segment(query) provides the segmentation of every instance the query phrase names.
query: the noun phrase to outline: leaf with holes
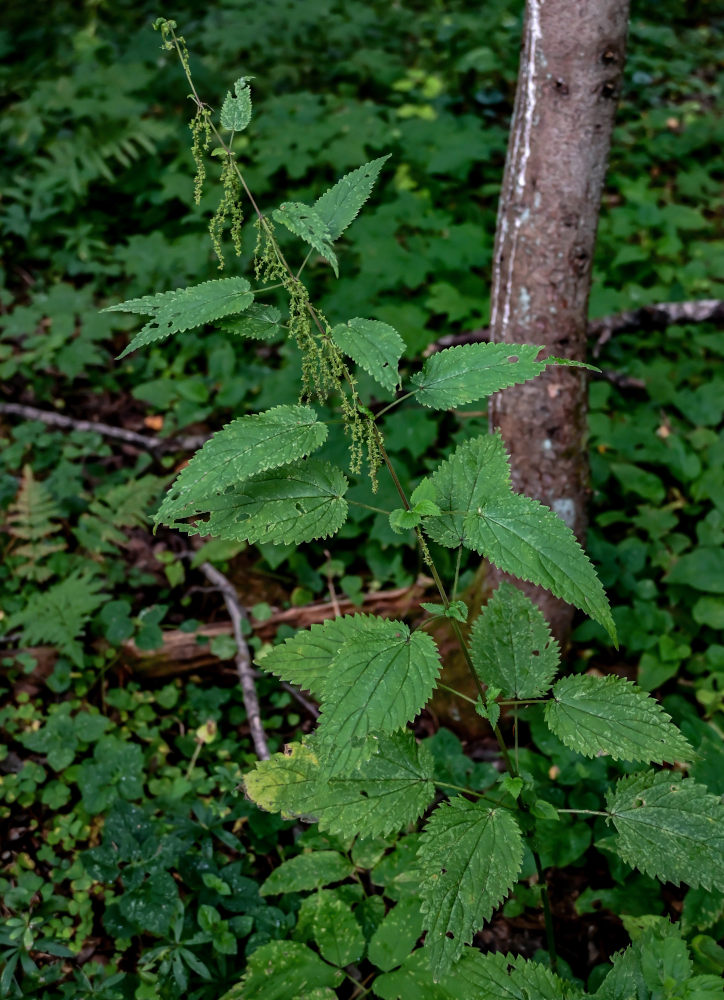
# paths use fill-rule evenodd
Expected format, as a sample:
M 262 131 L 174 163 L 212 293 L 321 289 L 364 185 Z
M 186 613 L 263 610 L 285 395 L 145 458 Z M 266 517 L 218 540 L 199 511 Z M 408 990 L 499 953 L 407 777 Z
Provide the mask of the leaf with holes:
M 511 492 L 509 461 L 499 434 L 472 439 L 461 446 L 430 477 L 441 513 L 439 517 L 426 518 L 424 528 L 433 540 L 450 548 L 462 545 L 483 555 L 504 572 L 544 587 L 557 596 L 581 609 L 605 627 L 615 642 L 616 632 L 607 598 L 594 569 L 573 533 L 553 511 L 534 500 Z
M 627 864 L 661 881 L 685 882 L 692 887 L 717 888 L 724 891 L 724 803 L 692 778 L 682 779 L 678 772 L 638 772 L 619 781 L 607 795 L 607 809 L 618 834 L 614 845 L 617 852 Z
M 308 244 L 329 262 L 338 278 L 338 263 L 332 244 L 332 238 L 326 224 L 315 209 L 299 202 L 286 202 L 273 212 L 274 220 L 280 223 Z
M 337 777 L 331 777 L 320 763 L 315 736 L 307 738 L 303 744 L 291 744 L 286 753 L 274 755 L 269 761 L 259 762 L 245 780 L 246 793 L 259 807 L 272 812 L 279 812 L 286 818 L 317 817 L 321 830 L 337 835 L 370 837 L 385 836 L 414 822 L 434 800 L 434 760 L 424 744 L 419 746 L 411 733 L 405 731 L 391 735 L 374 738 L 370 755 L 362 766 Z
M 288 1000 L 293 997 L 313 996 L 315 990 L 334 989 L 339 986 L 344 977 L 343 971 L 332 967 L 305 945 L 289 940 L 268 942 L 255 949 L 248 959 L 245 975 L 241 981 L 223 994 L 220 1000 L 274 1000 Z
M 617 676 L 600 677 L 585 675 L 563 677 L 554 686 L 551 700 L 546 704 L 545 719 L 550 729 L 566 746 L 589 757 L 607 754 L 616 759 L 657 763 L 693 760 L 693 751 L 688 742 L 656 701 L 629 681 Z
M 176 520 L 203 508 L 207 498 L 261 472 L 282 466 L 306 455 L 320 447 L 327 435 L 327 427 L 317 420 L 316 414 L 310 407 L 285 405 L 256 414 L 238 418 L 213 435 L 193 457 L 173 483 L 154 518 L 154 522 L 173 526 Z
M 209 281 L 193 286 L 126 301 L 106 308 L 104 312 L 118 311 L 134 313 L 151 317 L 140 333 L 136 335 L 119 357 L 121 359 L 140 347 L 163 340 L 174 334 L 186 331 L 244 311 L 251 306 L 254 298 L 249 282 L 240 276 Z
M 365 370 L 384 388 L 393 393 L 399 384 L 398 364 L 405 347 L 403 339 L 393 327 L 383 322 L 360 318 L 353 318 L 345 324 L 339 324 L 332 329 L 332 337 L 339 348 Z
M 281 323 L 281 313 L 276 307 L 254 303 L 242 314 L 219 324 L 219 328 L 225 332 L 255 340 L 268 341 L 275 339 L 283 330 Z
M 274 544 L 299 544 L 335 534 L 346 520 L 348 507 L 344 497 L 348 484 L 341 470 L 327 463 L 311 459 L 257 475 L 218 495 L 208 497 L 201 510 L 196 508 L 192 514 L 209 513 L 208 520 L 178 526 L 189 534 L 202 534 L 234 541 L 262 542 Z
M 458 797 L 437 808 L 428 822 L 421 839 L 418 857 L 422 877 L 420 892 L 427 933 L 425 949 L 429 951 L 431 968 L 436 978 L 445 973 L 462 953 L 464 948 L 509 892 L 519 872 L 523 855 L 522 837 L 516 821 L 508 809 L 496 809 Z
M 315 202 L 314 209 L 325 225 L 332 240 L 336 240 L 353 221 L 368 198 L 384 164 L 389 158 L 389 154 L 365 164 L 343 176 L 333 187 L 328 190 Z
M 221 126 L 227 130 L 239 132 L 243 131 L 250 124 L 252 113 L 252 107 L 251 96 L 248 77 L 241 77 L 234 83 L 234 95 L 229 90 L 222 105 L 220 117 Z
M 422 371 L 412 379 L 413 390 L 419 402 L 428 407 L 439 409 L 448 409 L 487 397 L 500 390 L 530 380 L 544 371 L 549 361 L 536 361 L 542 347 L 528 344 L 478 343 L 448 348 L 433 355 L 425 361 Z
M 473 625 L 470 650 L 476 672 L 484 684 L 500 689 L 505 698 L 537 698 L 548 690 L 556 673 L 560 659 L 559 647 L 539 609 L 515 586 L 505 582 L 500 584 Z
M 391 733 L 402 728 L 420 712 L 432 693 L 441 665 L 437 646 L 431 637 L 420 631 L 411 634 L 408 627 L 400 622 L 375 619 L 375 627 L 347 640 L 336 655 L 323 693 L 318 732 L 321 744 L 334 755 L 329 762 L 331 776 L 348 770 L 370 754 L 369 736 L 378 733 Z

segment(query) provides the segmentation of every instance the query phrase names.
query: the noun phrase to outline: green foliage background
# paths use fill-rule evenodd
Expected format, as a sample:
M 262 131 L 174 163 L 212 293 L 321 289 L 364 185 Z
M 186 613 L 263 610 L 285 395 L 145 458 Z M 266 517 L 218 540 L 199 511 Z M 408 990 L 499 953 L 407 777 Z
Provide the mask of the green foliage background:
M 393 906 L 386 917 L 350 891 L 313 905 L 350 904 L 382 971 L 415 981 L 414 961 L 398 968 L 386 950 L 397 932 L 374 936 L 407 897 L 393 887 L 412 833 L 376 859 L 312 830 L 295 840 L 288 826 L 238 800 L 233 788 L 252 751 L 238 742 L 244 707 L 233 685 L 119 683 L 119 645 L 131 636 L 142 649 L 158 647 L 163 626 L 197 627 L 192 615 L 212 615 L 214 606 L 187 593 L 195 578 L 168 534 L 140 545 L 176 459 L 123 448 L 92 431 L 67 432 L 2 414 L 0 501 L 5 530 L 0 571 L 5 743 L 0 805 L 14 844 L 0 875 L 8 926 L 0 935 L 5 964 L 0 989 L 10 995 L 175 997 L 191 982 L 191 996 L 212 997 L 238 980 L 247 955 L 274 938 L 314 939 L 298 892 L 271 903 L 255 887 L 281 860 L 312 848 L 352 852 L 353 864 L 376 871 Z M 144 417 L 163 416 L 163 436 L 212 429 L 247 409 L 296 402 L 296 358 L 289 349 L 246 350 L 219 335 L 184 334 L 169 353 L 161 346 L 116 362 L 133 319 L 97 310 L 111 302 L 220 276 L 205 232 L 218 195 L 211 190 L 195 208 L 184 83 L 149 26 L 159 11 L 146 3 L 45 4 L 40 18 L 10 0 L 0 21 L 3 183 L 0 217 L 3 279 L 0 343 L 0 397 L 147 432 Z M 310 266 L 311 291 L 332 322 L 369 314 L 398 328 L 413 355 L 438 336 L 485 325 L 496 208 L 517 68 L 522 4 L 318 2 L 226 0 L 204 10 L 183 2 L 172 11 L 191 44 L 198 89 L 213 103 L 240 74 L 254 76 L 255 116 L 245 157 L 249 184 L 262 203 L 315 199 L 335 177 L 371 158 L 392 152 L 374 202 L 351 229 L 339 257 L 344 280 L 337 285 L 322 262 Z M 714 327 L 681 327 L 617 337 L 598 362 L 645 383 L 638 391 L 596 381 L 591 390 L 592 521 L 588 548 L 610 593 L 623 649 L 615 663 L 598 626 L 586 623 L 577 630 L 577 666 L 621 667 L 662 700 L 701 755 L 689 773 L 724 794 L 721 742 L 724 700 L 724 471 L 722 345 Z M 626 78 L 602 210 L 591 310 L 593 317 L 651 302 L 724 297 L 722 64 L 724 16 L 716 2 L 634 2 Z M 383 518 L 359 510 L 343 530 L 331 567 L 340 590 L 355 599 L 370 586 L 404 586 L 419 571 L 414 550 Z M 554 738 L 531 712 L 527 767 L 539 775 L 558 769 L 551 801 L 581 805 L 590 787 L 603 787 L 611 761 L 584 761 Z M 454 419 L 417 414 L 391 443 L 403 479 L 438 464 L 442 447 L 483 430 L 484 417 L 467 412 Z M 302 599 L 323 596 L 328 585 L 322 548 L 260 545 L 258 559 Z M 625 873 L 611 857 L 609 885 L 585 890 L 580 912 L 597 902 L 620 914 L 663 911 L 653 881 Z M 712 947 L 722 907 L 687 896 L 684 925 L 701 973 L 724 968 Z M 579 865 L 593 856 L 590 826 L 573 821 L 546 843 L 546 864 Z M 274 750 L 292 735 L 301 720 L 289 698 L 268 679 L 260 684 Z M 16 647 L 53 645 L 60 656 L 39 692 L 13 695 L 11 685 L 35 667 L 34 657 L 14 658 Z M 470 768 L 451 733 L 431 741 L 441 768 Z M 85 964 L 76 958 L 100 933 L 104 941 Z M 505 905 L 512 917 L 532 901 L 516 897 Z M 361 394 L 386 398 L 370 379 Z M 108 845 L 115 835 L 124 845 L 111 860 Z M 606 858 L 603 830 L 595 833 L 599 856 Z

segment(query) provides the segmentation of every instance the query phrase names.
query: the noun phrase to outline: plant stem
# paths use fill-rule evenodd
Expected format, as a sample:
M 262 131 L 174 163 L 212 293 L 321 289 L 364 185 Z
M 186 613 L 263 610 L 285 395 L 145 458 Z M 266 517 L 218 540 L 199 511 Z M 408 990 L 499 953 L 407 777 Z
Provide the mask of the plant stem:
M 482 799 L 486 797 L 485 793 L 478 792 L 468 788 L 454 784 L 442 781 L 434 780 L 434 784 L 438 787 L 452 789 L 465 794 L 471 794 Z
M 346 500 L 348 504 L 362 508 L 371 512 L 382 514 L 389 517 L 390 512 L 383 509 L 366 504 L 362 502 L 356 501 L 346 497 Z
M 461 564 L 462 548 L 463 548 L 462 544 L 458 547 L 454 580 L 453 584 L 452 597 L 453 601 L 457 599 L 457 593 L 459 580 L 459 576 Z
M 441 682 L 438 682 L 438 688 L 444 689 L 462 699 L 473 705 L 476 705 L 476 700 L 471 698 L 458 690 Z M 437 620 L 444 616 L 438 616 Z
M 563 813 L 581 815 L 587 815 L 607 817 L 611 814 L 603 811 L 580 809 L 558 809 L 556 806 L 557 813 Z
M 375 419 L 377 420 L 398 405 L 416 394 L 412 391 L 397 398 L 375 414 Z
M 557 973 L 557 954 L 549 895 L 548 885 L 546 880 L 540 856 L 537 851 L 532 851 L 541 888 L 541 898 L 543 909 L 547 940 L 551 969 L 553 973 Z

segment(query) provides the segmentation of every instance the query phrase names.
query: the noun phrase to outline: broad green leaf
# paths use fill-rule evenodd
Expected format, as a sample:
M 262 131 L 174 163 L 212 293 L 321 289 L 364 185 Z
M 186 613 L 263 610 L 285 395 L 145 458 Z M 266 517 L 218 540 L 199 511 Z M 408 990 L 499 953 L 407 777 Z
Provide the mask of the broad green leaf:
M 343 472 L 327 463 L 311 459 L 260 474 L 238 484 L 222 494 L 209 496 L 201 509 L 196 508 L 192 514 L 209 513 L 209 519 L 180 527 L 189 534 L 198 534 L 251 543 L 299 544 L 335 534 L 346 520 L 348 507 L 344 497 L 348 484 Z
M 219 1000 L 289 1000 L 293 997 L 301 997 L 319 988 L 336 989 L 344 979 L 344 973 L 326 963 L 311 949 L 297 942 L 285 940 L 269 942 L 254 950 L 248 959 L 246 973 L 241 981 L 224 994 Z
M 338 277 L 338 263 L 332 244 L 332 238 L 326 224 L 315 209 L 300 202 L 286 202 L 273 212 L 274 220 L 281 223 L 288 229 L 307 243 L 330 263 L 336 276 Z
M 461 446 L 431 476 L 442 515 L 425 520 L 425 529 L 433 540 L 449 547 L 457 547 L 461 544 L 482 554 L 501 570 L 544 587 L 557 596 L 581 609 L 605 627 L 615 642 L 616 633 L 607 598 L 594 569 L 573 533 L 555 513 L 533 499 L 511 492 L 509 485 L 509 460 L 499 434 L 472 439 Z
M 334 186 L 328 190 L 315 202 L 314 209 L 326 227 L 331 239 L 335 241 L 353 221 L 368 198 L 376 181 L 382 167 L 389 158 L 389 154 L 369 162 L 345 175 Z
M 438 649 L 433 639 L 421 631 L 410 634 L 409 627 L 399 622 L 377 619 L 373 628 L 347 640 L 336 654 L 322 697 L 322 707 L 317 731 L 322 744 L 335 752 L 329 763 L 331 776 L 347 771 L 371 752 L 368 737 L 375 733 L 391 733 L 402 728 L 420 712 L 432 693 L 441 666 Z
M 566 982 L 539 963 L 500 953 L 485 953 L 466 951 L 465 960 L 460 966 L 460 975 L 475 992 L 468 994 L 478 1000 L 583 1000 L 584 993 L 572 984 Z
M 282 814 L 285 818 L 316 817 L 321 830 L 343 836 L 360 835 L 366 838 L 384 836 L 415 821 L 431 803 L 435 794 L 433 782 L 434 764 L 430 753 L 424 744 L 418 746 L 411 732 L 403 732 L 375 740 L 377 752 L 349 775 L 331 778 L 321 766 L 313 737 L 306 744 L 292 744 L 285 754 L 274 755 L 271 760 L 257 763 L 255 770 L 245 777 L 246 794 L 261 808 Z
M 714 593 L 724 593 L 724 551 L 721 547 L 701 546 L 679 557 L 677 561 L 664 579 L 667 584 L 685 585 L 697 590 L 706 591 Z
M 303 900 L 300 909 L 295 937 L 300 938 L 299 930 L 303 926 L 307 940 L 310 936 L 315 941 L 323 958 L 337 967 L 343 967 L 362 958 L 366 943 L 362 930 L 350 908 L 348 901 L 344 900 L 333 890 L 321 890 Z
M 400 901 L 388 913 L 376 930 L 369 943 L 368 958 L 375 966 L 384 971 L 388 971 L 401 964 L 412 951 L 423 930 L 423 920 L 419 900 L 412 897 Z
M 221 126 L 225 129 L 232 131 L 241 132 L 250 124 L 252 113 L 252 107 L 249 83 L 250 78 L 242 77 L 234 83 L 234 94 L 228 91 L 222 106 L 220 117 Z
M 154 519 L 155 524 L 162 522 L 172 526 L 175 520 L 193 513 L 214 493 L 220 493 L 239 482 L 266 470 L 280 467 L 316 450 L 326 439 L 327 427 L 317 420 L 314 410 L 304 406 L 284 405 L 259 413 L 238 418 L 213 435 L 193 457 L 174 482 L 165 497 Z
M 691 746 L 657 702 L 626 679 L 616 676 L 599 677 L 587 675 L 574 675 L 560 679 L 553 688 L 551 700 L 546 704 L 545 719 L 552 732 L 570 748 L 590 758 L 606 754 L 616 759 L 659 763 L 691 760 L 693 755 Z
M 475 933 L 490 916 L 510 890 L 520 869 L 523 853 L 522 833 L 509 810 L 492 808 L 458 797 L 435 809 L 422 835 L 418 856 L 422 877 L 420 888 L 426 931 L 426 949 L 429 953 L 431 967 L 436 978 L 448 971 Z
M 119 311 L 146 315 L 151 317 L 141 331 L 130 343 L 118 358 L 121 359 L 140 347 L 163 340 L 174 334 L 186 331 L 244 311 L 252 304 L 254 297 L 248 281 L 241 277 L 231 277 L 204 282 L 194 286 L 129 300 L 106 308 L 103 312 Z
M 398 364 L 405 347 L 403 339 L 392 326 L 379 321 L 360 318 L 353 318 L 345 324 L 339 324 L 332 329 L 332 337 L 339 348 L 365 370 L 384 388 L 394 393 L 399 383 Z
M 503 389 L 532 379 L 545 370 L 549 361 L 536 361 L 537 357 L 542 350 L 540 346 L 525 344 L 478 343 L 457 346 L 440 351 L 426 360 L 420 373 L 412 378 L 413 391 L 419 402 L 426 406 L 437 409 L 448 409 L 481 399 Z
M 686 882 L 689 886 L 724 889 L 724 803 L 691 778 L 682 780 L 680 774 L 668 771 L 658 772 L 638 772 L 619 781 L 607 795 L 607 808 L 618 834 L 614 848 L 627 864 L 661 881 Z
M 500 689 L 505 698 L 537 698 L 547 691 L 558 668 L 560 657 L 559 647 L 539 609 L 515 586 L 505 582 L 500 584 L 473 625 L 470 649 L 475 669 L 484 684 Z
M 367 615 L 348 615 L 312 625 L 308 630 L 304 630 L 271 649 L 258 663 L 263 669 L 288 682 L 310 692 L 320 700 L 335 656 L 345 641 L 362 631 L 374 629 L 376 619 Z
M 384 1000 L 476 1000 L 470 996 L 469 987 L 460 974 L 459 967 L 434 982 L 431 976 L 426 948 L 420 948 L 407 956 L 398 969 L 379 976 L 373 982 L 373 995 Z
M 271 895 L 315 889 L 347 878 L 354 870 L 352 863 L 339 852 L 327 850 L 322 850 L 300 854 L 284 862 L 272 872 L 260 887 L 260 895 Z
M 256 340 L 267 341 L 272 340 L 277 337 L 282 330 L 280 310 L 273 306 L 254 303 L 242 314 L 219 324 L 220 329 L 226 332 Z

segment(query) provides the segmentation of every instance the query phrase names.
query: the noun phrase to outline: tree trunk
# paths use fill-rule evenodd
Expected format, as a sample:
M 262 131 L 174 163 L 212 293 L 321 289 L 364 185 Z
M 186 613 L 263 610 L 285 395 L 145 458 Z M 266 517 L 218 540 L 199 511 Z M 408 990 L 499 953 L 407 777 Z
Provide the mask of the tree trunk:
M 583 360 L 586 353 L 586 326 L 592 262 L 600 202 L 624 60 L 629 2 L 625 0 L 528 0 L 516 98 L 498 214 L 492 290 L 491 341 L 542 344 L 548 354 Z M 540 500 L 559 514 L 583 542 L 585 532 L 588 472 L 586 453 L 587 374 L 577 369 L 554 368 L 532 382 L 501 392 L 492 398 L 489 413 L 491 431 L 499 428 L 511 456 L 514 489 Z M 574 609 L 541 589 L 516 581 L 540 606 L 560 641 L 566 644 Z M 476 597 L 483 599 L 506 575 L 484 565 L 478 577 Z

